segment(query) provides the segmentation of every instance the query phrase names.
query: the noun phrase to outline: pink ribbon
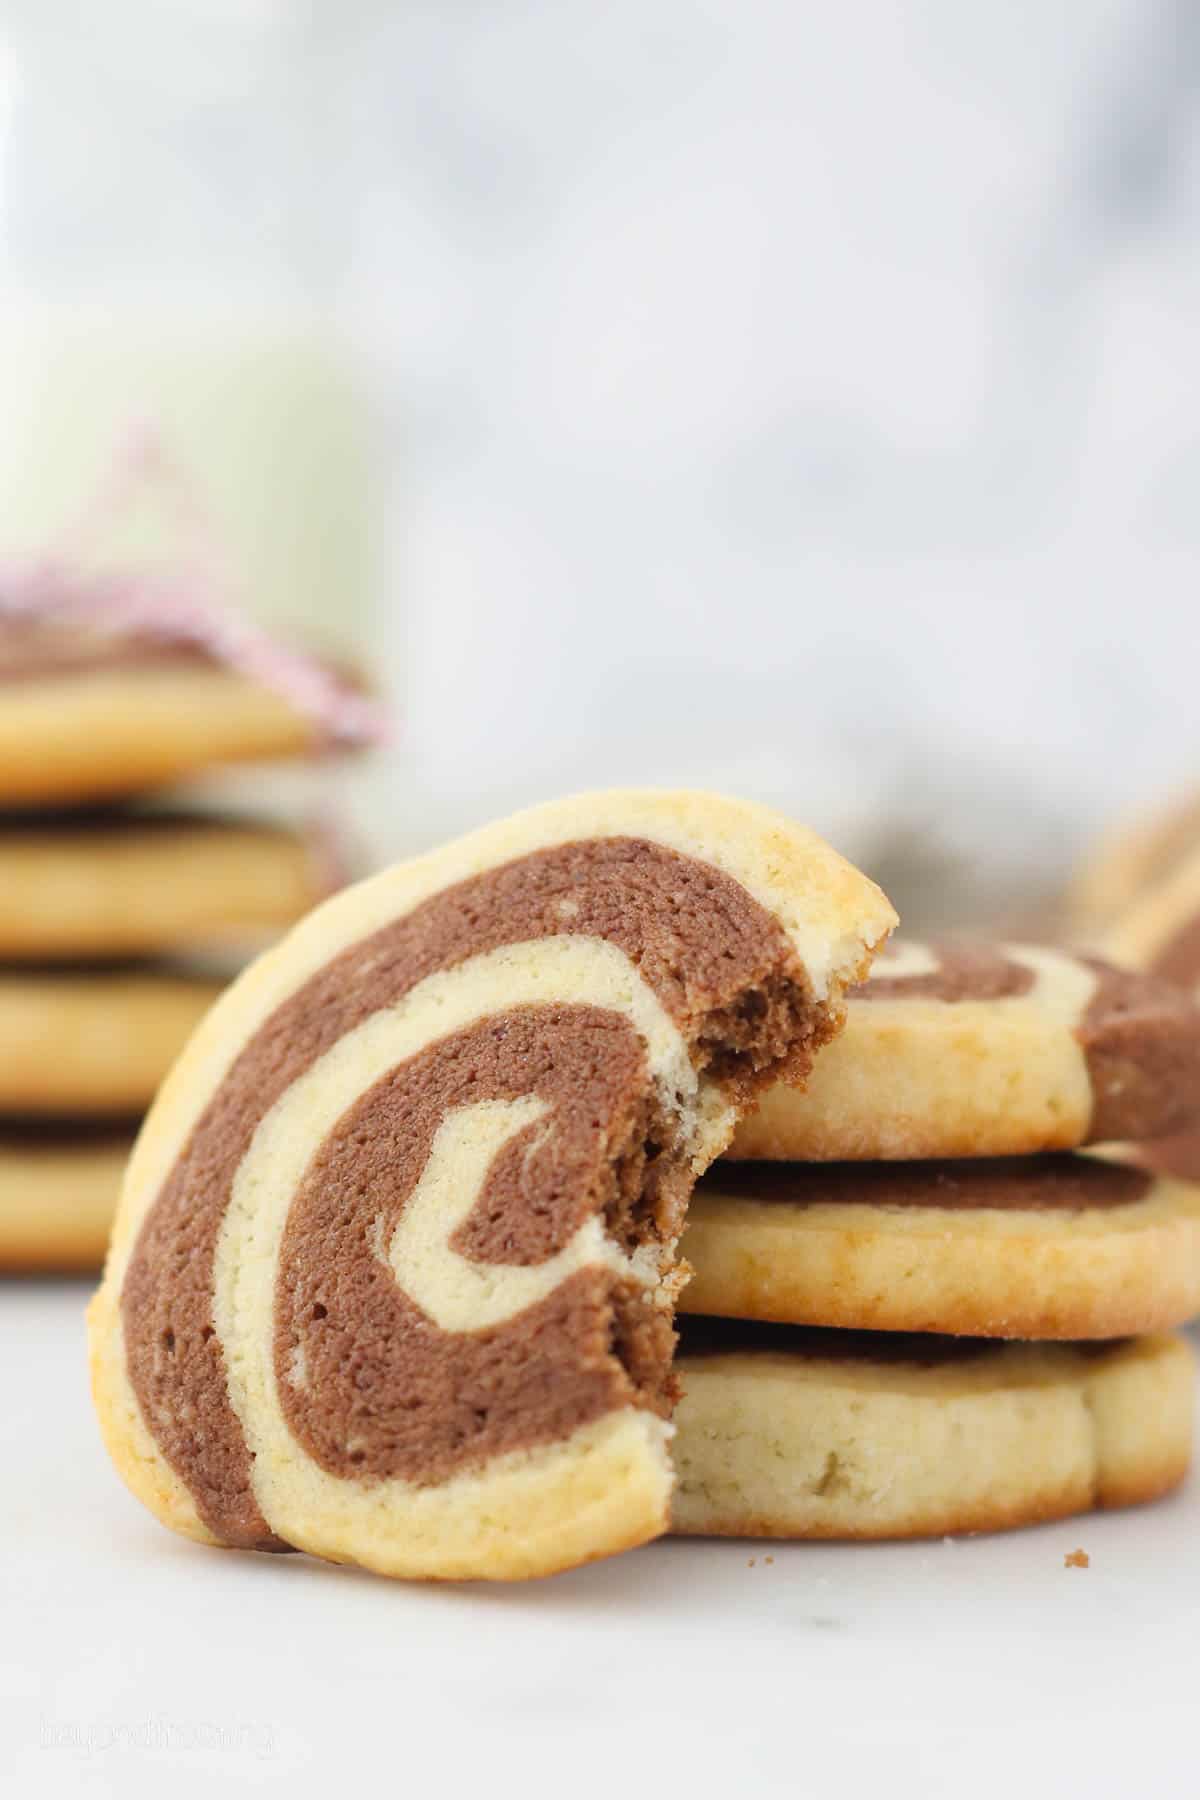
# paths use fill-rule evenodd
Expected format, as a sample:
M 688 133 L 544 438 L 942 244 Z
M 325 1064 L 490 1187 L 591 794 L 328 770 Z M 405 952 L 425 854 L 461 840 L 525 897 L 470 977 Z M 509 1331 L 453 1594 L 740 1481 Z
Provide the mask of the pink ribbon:
M 198 649 L 216 661 L 268 687 L 316 723 L 327 742 L 344 748 L 385 742 L 391 729 L 387 708 L 370 696 L 357 691 L 329 665 L 280 643 L 219 597 L 231 586 L 215 564 L 215 538 L 188 482 L 169 462 L 154 432 L 142 429 L 120 453 L 80 522 L 64 543 L 31 560 L 0 562 L 0 622 L 9 620 L 87 629 L 117 638 L 129 636 Z M 171 484 L 175 508 L 194 543 L 192 561 L 170 570 L 95 571 L 87 568 L 86 545 L 128 505 L 137 486 L 154 476 Z

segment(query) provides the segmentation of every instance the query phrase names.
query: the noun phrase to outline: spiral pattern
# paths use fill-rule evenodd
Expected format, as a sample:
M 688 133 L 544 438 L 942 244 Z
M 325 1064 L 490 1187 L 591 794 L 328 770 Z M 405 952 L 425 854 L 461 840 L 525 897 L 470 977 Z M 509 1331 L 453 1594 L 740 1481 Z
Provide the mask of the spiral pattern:
M 875 963 L 871 977 L 855 997 L 855 1004 L 893 999 L 931 999 L 954 1005 L 973 1002 L 1028 1001 L 1050 1020 L 1060 1020 L 1071 1028 L 1083 1021 L 1100 985 L 1096 967 L 1073 956 L 1047 948 L 972 941 L 931 944 L 908 940 L 887 947 Z
M 854 1004 L 929 999 L 952 1005 L 1004 1003 L 1036 1024 L 1045 1040 L 1060 1033 L 1075 1077 L 1075 1107 L 1080 1121 L 1076 1136 L 1091 1142 L 1158 1136 L 1172 1129 L 1180 1115 L 1194 1112 L 1192 1094 L 1200 1077 L 1200 1016 L 1167 986 L 1100 960 L 1042 946 L 977 943 L 927 945 L 901 944 L 884 953 Z M 991 1015 L 997 1037 L 1008 1023 L 1003 1007 Z
M 647 1302 L 677 1224 L 699 1135 L 720 1139 L 732 1093 L 806 1035 L 813 1046 L 831 1025 L 780 922 L 741 883 L 711 864 L 647 839 L 609 836 L 541 849 L 442 889 L 333 958 L 269 1015 L 233 1061 L 163 1181 L 133 1246 L 120 1294 L 126 1369 L 145 1427 L 212 1534 L 230 1545 L 315 1547 L 310 1520 L 337 1517 L 340 1543 L 365 1540 L 385 1513 L 409 1532 L 425 1528 L 432 1496 L 526 1460 L 535 1449 L 601 1429 L 613 1415 L 656 1406 L 669 1354 L 669 1319 Z M 707 1067 L 726 1090 L 723 1100 L 697 1074 Z
M 1050 947 L 967 941 L 930 944 L 909 941 L 887 948 L 849 1004 L 847 1028 L 803 1091 L 781 1085 L 737 1131 L 732 1154 L 740 1159 L 861 1161 L 1020 1154 L 1106 1142 L 1160 1137 L 1195 1117 L 1200 1084 L 1200 1012 L 1187 996 L 1145 975 Z

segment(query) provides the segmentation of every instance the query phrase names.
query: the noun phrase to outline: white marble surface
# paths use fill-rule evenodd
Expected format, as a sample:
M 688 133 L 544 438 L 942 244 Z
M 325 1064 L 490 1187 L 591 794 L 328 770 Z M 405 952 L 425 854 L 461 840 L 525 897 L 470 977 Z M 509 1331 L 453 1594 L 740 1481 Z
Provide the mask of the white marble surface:
M 510 1588 L 403 1586 L 300 1559 L 228 1555 L 174 1540 L 127 1496 L 108 1467 L 87 1402 L 80 1283 L 6 1283 L 0 1293 L 0 1778 L 12 1796 L 208 1796 L 219 1792 L 513 1794 L 534 1800 L 598 1794 L 939 1796 L 1189 1800 L 1195 1794 L 1196 1622 L 1200 1614 L 1200 1487 L 1159 1506 L 992 1538 L 878 1547 L 765 1546 L 730 1543 L 664 1543 L 564 1577 Z M 1088 1570 L 1064 1568 L 1064 1555 L 1080 1545 L 1091 1554 Z

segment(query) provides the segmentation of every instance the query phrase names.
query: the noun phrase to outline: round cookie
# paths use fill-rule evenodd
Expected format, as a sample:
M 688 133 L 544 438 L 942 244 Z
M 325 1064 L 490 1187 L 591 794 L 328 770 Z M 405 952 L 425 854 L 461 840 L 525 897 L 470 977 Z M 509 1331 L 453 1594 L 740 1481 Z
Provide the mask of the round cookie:
M 695 1271 L 679 1302 L 683 1312 L 826 1327 L 1041 1340 L 1100 1339 L 1166 1329 L 1200 1313 L 1200 1187 L 1085 1154 L 943 1162 L 790 1165 L 719 1164 L 704 1178 L 693 1197 L 680 1253 Z
M 201 1541 L 257 1549 L 297 1548 L 398 1576 L 515 1578 L 547 1573 L 642 1542 L 666 1528 L 672 1473 L 668 1452 L 675 1244 L 690 1188 L 759 1084 L 784 1067 L 798 1077 L 841 1016 L 841 996 L 895 920 L 883 895 L 816 838 L 765 809 L 703 795 L 630 792 L 578 797 L 521 814 L 348 890 L 311 915 L 229 989 L 163 1087 L 129 1166 L 104 1282 L 90 1312 L 94 1393 L 107 1445 L 125 1481 L 164 1522 Z
M 1091 1346 L 995 1344 L 735 1325 L 684 1336 L 677 1366 L 682 1387 L 673 1450 L 677 1472 L 671 1527 L 677 1534 L 810 1539 L 908 1538 L 1005 1529 L 1156 1499 L 1184 1480 L 1190 1462 L 1195 1373 L 1193 1354 L 1182 1337 L 1153 1336 Z
M 1188 858 L 1200 850 L 1200 794 L 1194 792 L 1174 797 L 1169 803 L 1131 822 L 1124 820 L 1104 836 L 1078 872 L 1068 896 L 1068 909 L 1078 931 L 1090 937 L 1106 929 L 1149 891 L 1168 879 Z
M 333 746 L 353 746 L 376 740 L 382 733 L 373 705 L 331 668 L 275 651 L 282 679 L 272 682 L 273 659 L 263 656 L 264 676 L 243 671 L 200 640 L 146 631 L 108 632 L 8 615 L 0 596 L 0 808 L 67 806 L 156 789 L 226 764 L 310 755 Z
M 143 1111 L 194 1029 L 226 984 L 218 979 L 170 970 L 129 965 L 104 969 L 0 970 L 0 1114 L 15 1116 L 127 1116 Z
M 1200 1000 L 1200 850 L 1179 858 L 1170 877 L 1148 891 L 1110 927 L 1104 947 L 1115 959 L 1146 970 L 1185 989 L 1195 999 Z M 1137 1155 L 1146 1165 L 1182 1179 L 1200 1181 L 1200 1129 L 1167 1134 L 1139 1147 Z
M 1200 1183 L 1200 1131 L 1173 1134 L 1140 1146 L 1131 1151 L 1131 1156 L 1141 1165 L 1165 1177 L 1185 1182 Z
M 69 1136 L 64 1129 L 53 1134 L 9 1130 L 0 1135 L 0 1269 L 9 1272 L 92 1270 L 102 1265 L 123 1173 L 134 1140 L 128 1133 L 75 1131 Z
M 730 1155 L 737 1159 L 859 1161 L 1018 1155 L 1100 1142 L 1155 1137 L 1188 1126 L 1200 1113 L 1200 1009 L 1170 984 L 1046 947 L 962 942 L 933 945 L 905 943 L 880 957 L 869 981 L 850 997 L 845 1031 L 818 1062 L 804 1092 L 783 1084 L 765 1094 L 758 1110 L 740 1125 Z
M 306 913 L 332 890 L 331 864 L 317 835 L 248 821 L 195 817 L 98 815 L 53 822 L 0 821 L 0 958 L 10 961 L 103 958 L 152 955 L 181 949 L 258 945 Z
M 1200 997 L 1200 849 L 1180 860 L 1169 878 L 1149 889 L 1110 926 L 1104 941 L 1105 952 L 1117 961 L 1178 985 Z

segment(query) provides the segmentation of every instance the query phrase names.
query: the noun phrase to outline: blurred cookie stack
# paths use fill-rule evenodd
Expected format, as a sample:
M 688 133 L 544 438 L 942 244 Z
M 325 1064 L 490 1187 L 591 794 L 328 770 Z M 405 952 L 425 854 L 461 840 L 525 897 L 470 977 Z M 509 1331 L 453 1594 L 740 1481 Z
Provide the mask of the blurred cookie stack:
M 674 1526 L 680 1533 L 812 1538 L 918 1536 L 1007 1527 L 1155 1498 L 1181 1481 L 1190 1461 L 1194 1377 L 1191 1350 L 1172 1330 L 1200 1310 L 1200 1188 L 1083 1146 L 1151 1143 L 1194 1126 L 1200 1113 L 1200 1011 L 1188 994 L 1160 979 L 1059 950 L 997 944 L 904 944 L 885 952 L 849 1003 L 846 1031 L 819 1055 L 806 1092 L 773 1088 L 696 1191 L 681 1251 L 696 1273 L 683 1292 Z
M 273 643 L 251 626 L 226 614 L 98 588 L 78 595 L 56 575 L 0 596 L 0 1269 L 88 1269 L 101 1261 L 122 1170 L 136 1122 L 196 1023 L 239 964 L 341 883 L 330 829 L 231 815 L 211 802 L 179 804 L 179 787 L 248 764 L 255 795 L 265 766 L 310 766 L 377 740 L 383 723 L 377 706 L 342 673 Z

